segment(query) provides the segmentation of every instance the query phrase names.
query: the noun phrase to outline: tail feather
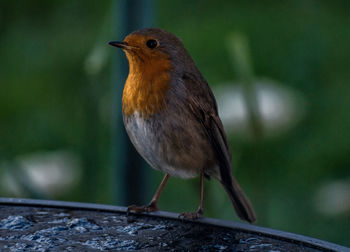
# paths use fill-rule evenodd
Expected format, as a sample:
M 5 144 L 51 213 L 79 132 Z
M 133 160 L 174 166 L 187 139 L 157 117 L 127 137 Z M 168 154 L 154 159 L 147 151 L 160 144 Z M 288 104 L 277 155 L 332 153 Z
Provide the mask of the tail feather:
M 232 170 L 231 161 L 228 143 L 222 124 L 218 116 L 212 116 L 209 121 L 210 123 L 209 129 L 207 133 L 213 148 L 217 163 L 219 167 L 219 173 L 216 178 L 221 182 L 231 200 L 233 206 L 236 211 L 238 216 L 242 219 L 251 223 L 256 222 L 256 215 L 251 204 L 249 200 L 241 188 L 236 180 L 232 175 Z
M 248 223 L 253 223 L 255 222 L 257 218 L 254 210 L 250 201 L 241 188 L 235 178 L 232 178 L 232 185 L 228 185 L 223 183 L 222 184 L 230 199 L 235 210 L 240 219 L 250 222 Z

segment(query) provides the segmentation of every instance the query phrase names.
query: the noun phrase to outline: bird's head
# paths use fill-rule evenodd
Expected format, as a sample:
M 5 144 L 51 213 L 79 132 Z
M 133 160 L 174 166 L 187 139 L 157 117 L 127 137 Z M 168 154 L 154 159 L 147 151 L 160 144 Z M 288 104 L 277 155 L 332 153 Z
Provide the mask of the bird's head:
M 165 97 L 168 91 L 171 87 L 175 87 L 179 85 L 177 81 L 186 67 L 187 63 L 191 64 L 192 60 L 185 49 L 181 41 L 173 34 L 157 28 L 137 30 L 126 36 L 124 40 L 119 42 L 115 41 L 109 42 L 109 44 L 123 50 L 126 54 L 129 64 L 129 74 L 125 84 L 123 95 L 123 114 L 130 115 L 137 111 L 146 117 L 157 112 L 166 106 L 166 101 Z
M 149 29 L 144 29 L 133 32 L 127 36 L 123 41 L 112 41 L 108 43 L 111 45 L 120 48 L 125 52 L 129 62 L 130 68 L 130 73 L 134 72 L 140 72 L 143 74 L 153 72 L 152 69 L 158 73 L 162 71 L 167 71 L 171 70 L 176 71 L 181 71 L 190 58 L 181 41 L 173 34 L 157 28 L 147 28 Z

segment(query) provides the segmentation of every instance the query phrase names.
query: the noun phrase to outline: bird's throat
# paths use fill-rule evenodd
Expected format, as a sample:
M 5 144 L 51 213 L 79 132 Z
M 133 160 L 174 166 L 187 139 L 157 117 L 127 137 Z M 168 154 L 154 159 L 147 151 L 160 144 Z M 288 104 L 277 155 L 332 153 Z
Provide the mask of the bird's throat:
M 162 110 L 166 105 L 165 97 L 166 93 L 170 87 L 170 60 L 165 58 L 151 61 L 147 63 L 138 59 L 133 59 L 128 56 L 129 64 L 129 73 L 124 88 L 122 102 L 124 115 L 129 116 L 133 114 L 137 111 L 141 117 L 146 118 Z

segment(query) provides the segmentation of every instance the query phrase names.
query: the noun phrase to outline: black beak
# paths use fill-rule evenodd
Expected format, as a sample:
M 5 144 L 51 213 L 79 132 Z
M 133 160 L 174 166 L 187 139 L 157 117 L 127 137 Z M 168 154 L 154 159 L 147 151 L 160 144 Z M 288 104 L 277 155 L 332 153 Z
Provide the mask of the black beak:
M 110 41 L 108 44 L 115 47 L 123 49 L 126 49 L 128 46 L 129 45 L 125 42 L 121 41 Z

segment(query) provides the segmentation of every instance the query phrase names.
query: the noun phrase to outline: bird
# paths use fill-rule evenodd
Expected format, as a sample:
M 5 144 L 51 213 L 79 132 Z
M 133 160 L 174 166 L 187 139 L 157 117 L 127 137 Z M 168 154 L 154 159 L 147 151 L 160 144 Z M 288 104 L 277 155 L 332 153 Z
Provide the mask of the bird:
M 129 65 L 129 73 L 125 82 L 122 98 L 122 115 L 125 128 L 130 139 L 137 151 L 147 162 L 154 169 L 165 173 L 164 177 L 149 204 L 145 206 L 129 205 L 127 212 L 149 212 L 158 211 L 158 200 L 170 176 L 186 179 L 200 176 L 200 201 L 197 211 L 191 212 L 183 212 L 178 216 L 184 219 L 196 219 L 202 217 L 204 213 L 203 203 L 204 193 L 204 178 L 210 179 L 212 177 L 219 181 L 228 195 L 239 218 L 250 223 L 256 222 L 256 215 L 251 203 L 232 174 L 231 155 L 227 138 L 223 125 L 219 117 L 216 100 L 210 87 L 179 38 L 171 33 L 159 28 L 145 28 L 133 32 L 126 36 L 123 41 L 110 41 L 110 45 L 121 49 L 125 52 Z

